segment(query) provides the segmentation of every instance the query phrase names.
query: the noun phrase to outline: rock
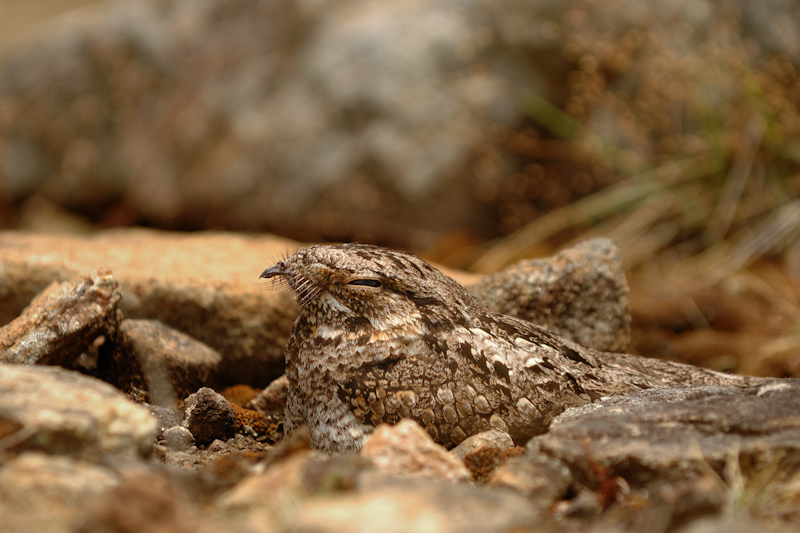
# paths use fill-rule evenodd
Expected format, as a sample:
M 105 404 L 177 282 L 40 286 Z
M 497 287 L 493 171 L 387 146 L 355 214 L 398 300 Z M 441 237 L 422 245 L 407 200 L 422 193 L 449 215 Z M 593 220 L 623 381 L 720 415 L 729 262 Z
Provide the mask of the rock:
M 56 456 L 35 452 L 24 452 L 0 465 L 0 514 L 2 521 L 0 528 L 3 532 L 25 532 L 72 533 L 80 519 L 82 510 L 81 505 L 119 484 L 119 476 L 113 469 L 63 456 Z
M 270 466 L 266 471 L 251 475 L 220 499 L 217 506 L 220 512 L 218 516 L 229 523 L 268 524 L 272 527 L 259 528 L 254 531 L 273 531 L 277 520 L 289 531 L 337 532 L 342 531 L 503 531 L 535 526 L 543 520 L 524 498 L 509 491 L 480 489 L 464 484 L 447 484 L 421 477 L 399 479 L 358 455 L 325 457 L 304 449 Z
M 564 497 L 573 482 L 573 477 L 568 467 L 560 461 L 540 452 L 537 446 L 529 444 L 524 455 L 515 459 L 510 460 L 492 472 L 488 480 L 488 486 L 512 489 L 527 497 L 537 509 L 544 510 L 550 509 L 554 503 Z
M 503 175 L 492 163 L 492 126 L 521 119 L 506 83 L 475 60 L 492 42 L 492 30 L 454 6 L 431 1 L 387 5 L 377 0 L 361 0 L 325 5 L 283 1 L 217 0 L 204 3 L 145 0 L 134 5 L 114 4 L 61 21 L 9 54 L 0 65 L 0 101 L 4 110 L 0 131 L 0 195 L 16 200 L 42 187 L 56 201 L 100 214 L 123 198 L 123 217 L 164 227 L 295 228 L 301 224 L 333 239 L 409 241 L 412 227 L 417 244 L 425 244 L 434 229 L 466 227 L 481 235 L 493 217 L 493 209 L 462 184 L 464 175 L 472 178 L 478 154 L 489 153 L 480 176 L 490 186 Z M 392 211 L 384 208 L 386 199 L 394 203 Z
M 177 451 L 186 451 L 192 448 L 195 444 L 194 436 L 188 428 L 181 426 L 173 426 L 163 432 L 161 437 L 165 445 L 171 449 Z
M 0 323 L 12 320 L 31 299 L 53 281 L 72 278 L 99 265 L 107 265 L 113 270 L 123 296 L 119 306 L 125 317 L 157 320 L 206 344 L 224 355 L 224 364 L 219 367 L 220 383 L 247 383 L 261 388 L 283 372 L 283 351 L 297 311 L 288 297 L 258 282 L 258 276 L 266 265 L 298 245 L 273 237 L 255 237 L 214 233 L 180 234 L 135 229 L 107 231 L 93 236 L 39 235 L 0 231 L 0 253 L 4 256 L 0 266 Z
M 110 385 L 96 379 L 56 367 L 4 365 L 0 366 L 0 436 L 5 451 L 21 452 L 31 450 L 95 461 L 111 455 L 133 457 L 149 453 L 156 433 L 156 420 L 147 409 L 130 401 Z
M 231 405 L 223 396 L 208 388 L 202 388 L 195 393 L 189 396 L 184 403 L 184 420 L 183 425 L 189 429 L 198 445 L 207 445 L 218 439 L 226 439 L 233 436 L 236 430 L 236 413 Z
M 180 234 L 139 229 L 106 231 L 92 236 L 55 236 L 0 231 L 0 250 L 4 260 L 0 264 L 0 322 L 12 320 L 37 293 L 54 281 L 71 278 L 104 264 L 113 269 L 123 298 L 118 305 L 126 318 L 157 320 L 208 345 L 222 355 L 223 363 L 218 366 L 218 385 L 247 384 L 260 388 L 283 374 L 284 349 L 298 310 L 285 294 L 258 283 L 258 275 L 285 252 L 295 250 L 300 244 L 274 238 L 212 233 Z M 627 301 L 601 303 L 600 296 L 623 298 L 625 291 L 587 290 L 588 297 L 579 291 L 562 290 L 557 313 L 548 313 L 545 307 L 553 304 L 548 298 L 536 301 L 535 290 L 521 288 L 526 279 L 540 284 L 544 279 L 535 272 L 545 272 L 547 278 L 561 279 L 561 287 L 582 287 L 567 280 L 578 259 L 597 265 L 601 272 L 596 280 L 611 286 L 614 253 L 601 241 L 572 253 L 565 251 L 547 268 L 548 260 L 541 260 L 533 270 L 526 267 L 501 273 L 497 282 L 490 276 L 476 290 L 485 295 L 497 306 L 502 305 L 502 293 L 497 289 L 507 284 L 515 303 L 507 309 L 550 318 L 549 326 L 562 331 L 574 331 L 578 326 L 592 329 L 588 318 L 597 317 L 598 324 L 585 339 L 607 346 L 619 342 L 627 333 L 610 331 L 613 321 L 590 311 L 603 308 L 610 317 L 627 310 Z M 476 279 L 462 272 L 448 271 L 456 279 L 465 282 Z M 279 404 L 281 387 L 279 382 L 269 392 Z M 586 258 L 593 249 L 600 256 L 595 262 Z M 565 314 L 571 309 L 576 311 L 578 318 Z M 566 271 L 562 277 L 557 273 L 562 266 Z M 617 319 L 621 328 L 628 323 Z M 607 340 L 599 340 L 605 330 Z M 545 306 L 535 312 L 534 305 Z
M 380 425 L 369 438 L 359 453 L 364 457 L 371 459 L 379 468 L 395 474 L 427 477 L 450 482 L 464 481 L 470 478 L 469 472 L 461 461 L 447 452 L 445 448 L 435 443 L 427 432 L 414 421 L 405 419 L 394 425 Z
M 160 531 L 178 533 L 186 533 L 197 531 L 201 521 L 196 517 L 197 509 L 188 498 L 188 494 L 165 472 L 152 469 L 142 469 L 128 474 L 117 487 L 107 491 L 86 505 L 79 524 L 74 533 L 91 533 L 103 531 Z
M 145 401 L 167 407 L 174 406 L 178 398 L 183 398 L 204 386 L 213 387 L 217 380 L 217 369 L 222 360 L 221 355 L 215 350 L 185 334 L 169 327 L 156 320 L 127 319 L 122 321 L 117 333 L 101 347 L 98 362 L 97 375 L 126 392 L 142 391 L 146 393 Z
M 289 383 L 286 376 L 282 375 L 271 383 L 245 406 L 256 410 L 264 414 L 283 414 L 285 409 Z
M 182 416 L 180 415 L 174 410 L 170 408 L 152 405 L 145 405 L 158 422 L 158 438 L 165 431 L 170 428 L 180 424 L 182 420 Z
M 582 345 L 603 351 L 624 352 L 630 340 L 630 308 L 627 283 L 620 253 L 610 240 L 597 238 L 582 242 L 547 259 L 525 260 L 496 274 L 487 276 L 476 284 L 469 287 L 470 291 L 496 311 L 515 316 L 543 326 Z
M 483 447 L 465 456 L 463 462 L 471 474 L 472 478 L 475 482 L 482 483 L 488 480 L 495 470 L 509 461 L 523 454 L 525 450 L 523 447 L 517 447 L 506 449 Z
M 492 490 L 461 484 L 443 484 L 424 479 L 415 479 L 372 487 L 353 493 L 347 493 L 318 498 L 304 502 L 292 516 L 290 530 L 298 532 L 332 533 L 381 531 L 386 532 L 429 531 L 444 532 L 468 532 L 540 530 L 546 522 L 525 498 L 516 494 L 496 489 Z
M 83 352 L 87 352 L 98 337 L 111 335 L 116 329 L 118 321 L 117 305 L 121 297 L 117 282 L 108 270 L 100 269 L 87 276 L 83 276 L 68 282 L 60 283 L 54 282 L 33 300 L 18 318 L 0 329 L 0 363 L 41 364 L 70 366 Z
M 581 482 L 593 487 L 597 482 L 597 472 L 603 471 L 605 477 L 620 476 L 635 487 L 656 479 L 665 480 L 692 477 L 712 469 L 722 475 L 731 461 L 751 464 L 756 469 L 779 464 L 800 464 L 800 380 L 777 380 L 744 389 L 712 386 L 687 386 L 649 390 L 568 410 L 553 421 L 549 432 L 531 440 L 543 453 L 562 461 Z
M 498 430 L 490 430 L 468 437 L 457 446 L 450 451 L 451 454 L 458 458 L 463 460 L 467 455 L 476 451 L 482 448 L 493 448 L 501 450 L 515 447 L 514 444 L 508 433 Z
M 238 521 L 248 524 L 261 524 L 256 533 L 278 531 L 278 520 L 292 516 L 297 512 L 297 503 L 309 494 L 304 483 L 305 474 L 311 464 L 323 461 L 306 449 L 292 454 L 270 466 L 267 470 L 249 476 L 217 501 L 220 516 L 226 521 Z M 243 529 L 233 527 L 233 531 Z

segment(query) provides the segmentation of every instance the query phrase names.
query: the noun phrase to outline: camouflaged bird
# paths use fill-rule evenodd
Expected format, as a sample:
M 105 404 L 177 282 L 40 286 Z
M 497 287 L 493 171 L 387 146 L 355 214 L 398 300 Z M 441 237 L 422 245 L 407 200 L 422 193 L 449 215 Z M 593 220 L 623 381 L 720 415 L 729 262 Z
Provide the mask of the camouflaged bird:
M 376 425 L 411 418 L 424 427 L 437 442 L 450 449 L 469 436 L 492 428 L 507 432 L 518 445 L 547 429 L 552 419 L 567 408 L 645 389 L 688 383 L 748 385 L 751 379 L 638 356 L 593 351 L 530 323 L 492 311 L 452 279 L 412 254 L 359 243 L 304 248 L 261 273 L 261 278 L 274 278 L 292 291 L 301 309 L 286 349 L 286 373 L 289 383 L 284 429 L 287 435 L 307 423 L 312 447 L 337 454 L 359 450 Z

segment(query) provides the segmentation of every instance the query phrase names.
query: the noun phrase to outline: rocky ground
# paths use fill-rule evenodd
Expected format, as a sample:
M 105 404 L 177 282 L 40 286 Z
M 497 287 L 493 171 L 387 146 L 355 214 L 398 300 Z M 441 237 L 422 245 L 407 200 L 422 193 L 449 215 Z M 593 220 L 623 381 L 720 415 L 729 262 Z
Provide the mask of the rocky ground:
M 82 237 L 0 233 L 0 310 L 0 435 L 0 531 L 27 532 L 164 531 L 684 531 L 791 531 L 800 521 L 800 384 L 789 379 L 742 390 L 722 387 L 684 387 L 644 392 L 568 411 L 556 419 L 548 432 L 517 448 L 503 432 L 481 434 L 448 451 L 432 442 L 426 432 L 411 422 L 380 428 L 357 456 L 326 456 L 310 450 L 302 433 L 281 440 L 282 401 L 285 396 L 281 352 L 297 309 L 287 296 L 257 281 L 259 272 L 299 244 L 275 238 L 232 234 L 175 234 L 145 230 L 121 230 Z M 450 272 L 494 308 L 538 322 L 595 348 L 625 350 L 630 333 L 628 289 L 618 252 L 608 240 L 586 241 L 549 259 L 524 262 L 484 278 Z

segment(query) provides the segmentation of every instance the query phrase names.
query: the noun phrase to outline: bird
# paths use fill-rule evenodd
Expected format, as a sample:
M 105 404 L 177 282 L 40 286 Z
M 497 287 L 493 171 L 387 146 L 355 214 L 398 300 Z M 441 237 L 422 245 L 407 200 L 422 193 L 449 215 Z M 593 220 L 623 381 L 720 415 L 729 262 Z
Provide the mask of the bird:
M 406 417 L 417 422 L 440 444 L 449 450 L 474 434 L 494 429 L 508 433 L 518 446 L 547 430 L 552 419 L 567 409 L 642 390 L 690 383 L 747 386 L 757 379 L 721 373 L 693 366 L 634 355 L 596 351 L 559 336 L 536 324 L 495 312 L 451 278 L 412 253 L 365 244 L 348 243 L 305 247 L 263 271 L 259 277 L 269 279 L 292 295 L 301 309 L 284 352 L 288 385 L 284 425 L 285 436 L 307 425 L 312 448 L 339 455 L 359 451 L 378 424 L 394 424 Z

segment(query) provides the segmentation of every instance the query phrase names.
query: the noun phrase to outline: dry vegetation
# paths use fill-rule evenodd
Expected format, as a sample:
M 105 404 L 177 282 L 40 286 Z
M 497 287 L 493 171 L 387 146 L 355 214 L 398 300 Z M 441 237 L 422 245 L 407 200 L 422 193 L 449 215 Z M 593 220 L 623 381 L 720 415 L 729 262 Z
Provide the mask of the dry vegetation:
M 568 75 L 569 89 L 562 111 L 528 99 L 526 108 L 536 122 L 549 124 L 548 131 L 560 133 L 562 139 L 549 139 L 533 130 L 508 135 L 508 147 L 533 160 L 516 179 L 534 186 L 543 169 L 534 157 L 558 158 L 558 153 L 582 160 L 590 172 L 573 172 L 573 178 L 560 181 L 576 200 L 536 218 L 481 251 L 473 269 L 490 272 L 518 259 L 551 251 L 555 246 L 594 235 L 610 236 L 621 248 L 631 277 L 635 324 L 634 350 L 754 374 L 800 376 L 800 303 L 800 86 L 797 66 L 788 56 L 764 52 L 754 40 L 743 38 L 737 12 L 721 12 L 711 27 L 668 26 L 621 32 L 577 10 L 565 19 L 570 32 L 564 50 L 577 67 Z M 611 184 L 585 195 L 586 181 Z

